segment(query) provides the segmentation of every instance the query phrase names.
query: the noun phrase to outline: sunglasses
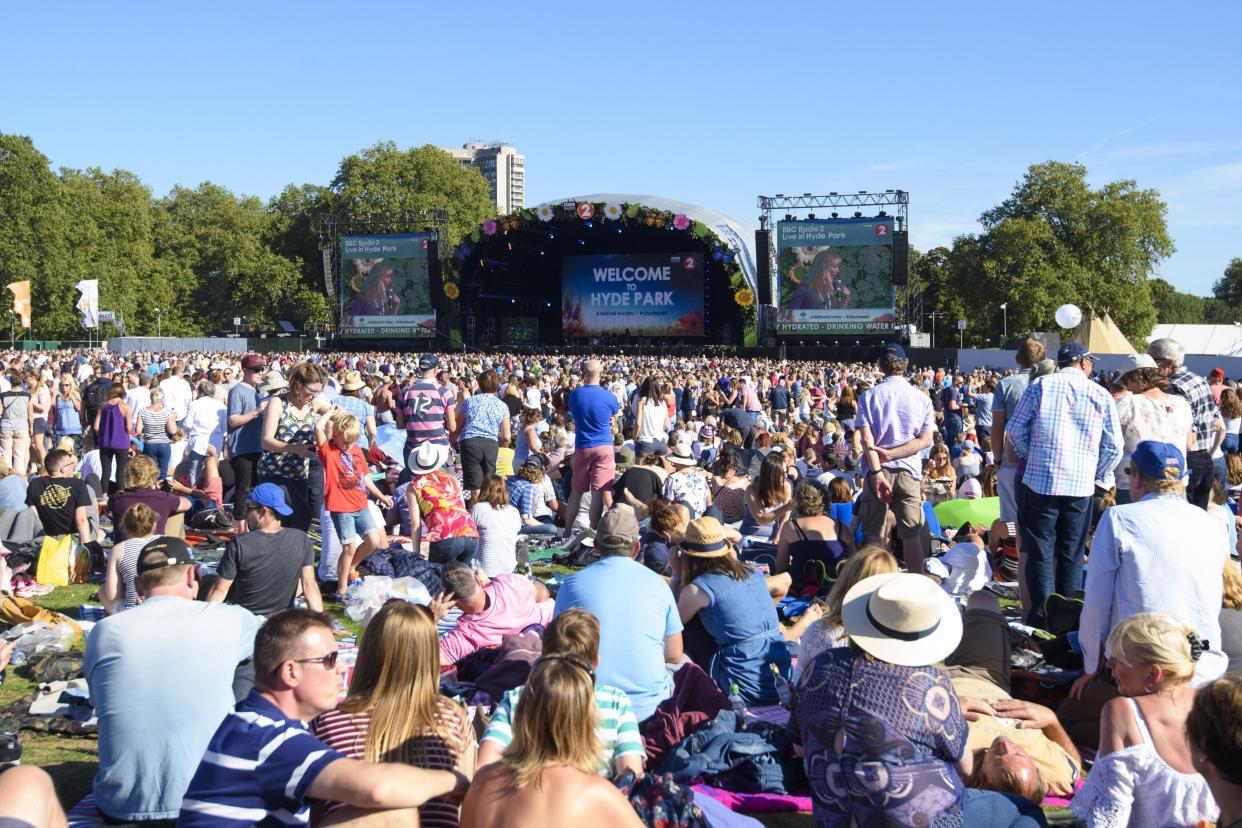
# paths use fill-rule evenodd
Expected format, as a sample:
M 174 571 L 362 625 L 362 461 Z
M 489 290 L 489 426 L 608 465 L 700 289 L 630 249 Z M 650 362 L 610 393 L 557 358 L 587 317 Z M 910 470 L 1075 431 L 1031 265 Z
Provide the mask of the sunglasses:
M 339 657 L 339 651 L 335 651 L 324 656 L 291 660 L 297 663 L 318 663 L 325 669 L 331 670 L 335 668 Z

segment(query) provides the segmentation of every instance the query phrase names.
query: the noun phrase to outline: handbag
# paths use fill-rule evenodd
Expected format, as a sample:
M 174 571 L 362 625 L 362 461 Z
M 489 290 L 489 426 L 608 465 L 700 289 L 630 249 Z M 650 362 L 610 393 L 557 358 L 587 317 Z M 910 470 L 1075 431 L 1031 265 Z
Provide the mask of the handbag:
M 37 582 L 50 586 L 67 586 L 70 582 L 70 569 L 74 546 L 72 535 L 54 536 L 49 535 L 45 537 L 40 548 L 36 576 Z

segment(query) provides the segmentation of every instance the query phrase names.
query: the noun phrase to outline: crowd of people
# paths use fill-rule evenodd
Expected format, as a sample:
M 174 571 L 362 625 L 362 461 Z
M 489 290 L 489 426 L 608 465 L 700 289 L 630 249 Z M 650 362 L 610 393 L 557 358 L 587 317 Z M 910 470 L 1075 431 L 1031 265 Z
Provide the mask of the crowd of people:
M 727 711 L 784 710 L 791 747 L 808 780 L 816 825 L 1045 825 L 1041 802 L 1062 796 L 1087 826 L 1242 826 L 1242 592 L 1235 513 L 1242 484 L 1242 399 L 1222 371 L 1193 375 L 1177 342 L 1158 339 L 1114 375 L 1096 371 L 1094 355 L 1073 341 L 1051 354 L 1027 338 L 1010 365 L 967 372 L 914 364 L 895 342 L 864 364 L 793 362 L 738 356 L 328 353 L 309 355 L 7 353 L 0 383 L 0 535 L 9 554 L 37 548 L 37 564 L 22 570 L 0 563 L 0 590 L 30 597 L 100 567 L 105 618 L 88 635 L 84 667 L 100 729 L 94 801 L 105 824 L 554 826 L 645 824 L 621 787 L 665 770 L 681 740 Z M 394 599 L 367 620 L 348 683 L 331 614 L 387 550 L 408 550 L 434 567 L 443 588 L 424 606 Z M 464 707 L 441 689 L 480 654 L 534 633 L 541 653 L 520 686 Z M 24 767 L 0 775 L 0 824 L 63 825 L 40 772 Z M 1060 700 L 1026 698 L 1013 666 L 1040 641 L 1079 668 Z M 581 567 L 548 583 L 530 576 L 521 551 L 541 542 L 593 548 Z M 205 519 L 233 527 L 214 573 L 203 573 L 182 527 Z

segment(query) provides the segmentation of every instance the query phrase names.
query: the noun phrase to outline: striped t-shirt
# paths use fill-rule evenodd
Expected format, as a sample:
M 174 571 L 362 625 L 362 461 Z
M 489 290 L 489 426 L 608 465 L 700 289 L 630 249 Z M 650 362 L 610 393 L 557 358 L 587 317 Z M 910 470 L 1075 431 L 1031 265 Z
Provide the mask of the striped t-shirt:
M 304 803 L 308 790 L 320 772 L 333 762 L 344 757 L 315 738 L 301 721 L 289 719 L 279 708 L 253 690 L 221 723 L 212 737 L 182 802 L 178 826 L 281 826 L 309 824 L 310 807 Z
M 402 412 L 404 417 L 407 440 L 406 445 L 407 451 L 424 442 L 448 443 L 448 436 L 445 426 L 446 411 L 455 404 L 455 396 L 453 392 L 431 379 L 419 379 L 406 391 L 402 399 Z
M 645 759 L 645 753 L 636 718 L 626 692 L 613 687 L 600 685 L 595 688 L 596 703 L 598 714 L 596 733 L 603 750 L 600 775 L 610 775 L 612 762 L 616 756 L 636 755 Z M 498 742 L 503 749 L 512 742 L 512 717 L 523 689 L 519 687 L 506 693 L 495 710 L 479 742 L 491 740 Z

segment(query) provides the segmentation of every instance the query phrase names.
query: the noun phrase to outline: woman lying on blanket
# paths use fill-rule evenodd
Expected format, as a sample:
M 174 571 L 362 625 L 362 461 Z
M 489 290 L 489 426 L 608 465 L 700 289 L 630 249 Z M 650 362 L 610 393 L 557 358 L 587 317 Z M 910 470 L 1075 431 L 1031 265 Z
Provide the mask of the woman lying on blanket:
M 513 740 L 499 761 L 479 770 L 462 805 L 461 828 L 577 828 L 588 824 L 595 828 L 640 828 L 644 826 L 625 797 L 613 784 L 599 775 L 600 745 L 597 733 L 598 715 L 593 672 L 578 656 L 554 654 L 538 660 L 514 710 Z
M 619 777 L 627 770 L 632 770 L 636 777 L 642 777 L 645 754 L 636 718 L 627 696 L 623 691 L 604 685 L 596 685 L 594 691 L 598 713 L 597 735 L 600 742 L 601 759 L 598 770 L 601 775 Z M 583 609 L 573 608 L 560 613 L 548 626 L 543 637 L 543 658 L 562 657 L 589 667 L 593 671 L 599 662 L 600 625 L 595 615 Z M 514 716 L 523 688 L 519 687 L 507 693 L 496 707 L 480 740 L 477 765 L 481 767 L 499 761 L 503 752 L 512 745 L 514 734 Z

